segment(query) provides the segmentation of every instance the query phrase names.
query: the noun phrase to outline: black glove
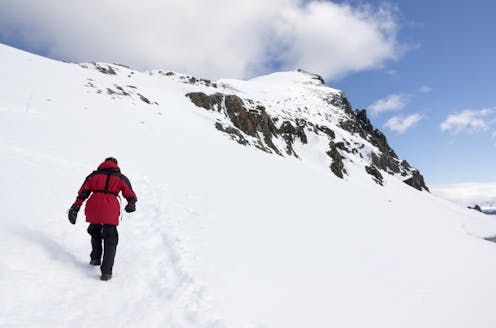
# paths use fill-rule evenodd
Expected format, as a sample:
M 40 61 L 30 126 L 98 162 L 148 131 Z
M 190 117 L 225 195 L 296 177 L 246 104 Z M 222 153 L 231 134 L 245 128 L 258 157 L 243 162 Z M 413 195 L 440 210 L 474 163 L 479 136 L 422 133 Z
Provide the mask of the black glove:
M 78 212 L 80 208 L 80 206 L 73 204 L 69 210 L 68 213 L 68 218 L 71 224 L 75 224 L 77 217 Z
M 125 207 L 125 211 L 128 213 L 134 212 L 136 209 L 135 203 L 128 203 Z

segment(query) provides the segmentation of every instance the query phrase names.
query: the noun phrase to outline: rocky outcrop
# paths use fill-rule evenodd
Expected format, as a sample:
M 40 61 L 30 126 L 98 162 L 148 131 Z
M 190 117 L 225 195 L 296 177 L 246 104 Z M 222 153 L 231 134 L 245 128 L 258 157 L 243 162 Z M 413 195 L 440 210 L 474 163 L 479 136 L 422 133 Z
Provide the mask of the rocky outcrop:
M 333 106 L 343 109 L 346 114 L 351 115 L 354 113 L 351 105 L 347 98 L 343 92 L 341 92 L 337 94 L 331 94 L 326 98 L 325 99 L 326 102 Z
M 229 126 L 225 127 L 219 122 L 216 122 L 215 126 L 217 130 L 218 130 L 227 134 L 231 136 L 231 138 L 240 144 L 244 145 L 248 145 L 249 143 L 240 131 L 237 129 Z
M 202 92 L 192 92 L 194 93 L 189 93 L 185 95 L 190 98 L 190 99 L 196 106 L 204 108 L 208 110 L 216 110 L 219 112 L 221 111 L 221 107 L 223 99 L 223 95 L 219 93 L 215 93 L 211 95 L 210 96 Z
M 278 132 L 282 137 L 285 141 L 287 146 L 286 151 L 288 155 L 292 155 L 298 157 L 296 153 L 293 148 L 293 145 L 298 138 L 303 144 L 307 144 L 307 136 L 304 130 L 305 126 L 303 122 L 296 122 L 302 125 L 293 126 L 293 124 L 289 121 L 284 121 L 278 131 Z
M 325 126 L 317 125 L 316 128 L 317 130 L 322 132 L 332 139 L 335 139 L 335 132 L 329 128 Z
M 377 168 L 373 165 L 371 166 L 366 166 L 365 169 L 368 174 L 372 176 L 373 180 L 378 184 L 382 186 L 383 186 L 383 177 Z
M 358 134 L 362 138 L 368 141 L 379 149 L 383 153 L 387 156 L 397 160 L 398 158 L 394 150 L 390 147 L 384 134 L 378 129 L 374 128 L 367 116 L 365 109 L 348 112 L 351 114 L 351 118 L 344 120 L 340 122 L 340 127 L 349 132 L 353 134 Z
M 469 209 L 471 209 L 475 210 L 479 212 L 483 212 L 480 206 L 476 204 L 477 205 L 475 205 L 472 207 L 468 206 Z
M 419 190 L 428 190 L 422 175 L 405 161 L 400 161 L 396 153 L 389 145 L 385 135 L 371 124 L 365 109 L 359 110 L 353 110 L 344 93 L 332 91 L 324 95 L 322 99 L 335 111 L 337 106 L 342 112 L 338 126 L 352 134 L 358 136 L 368 143 L 345 139 L 334 131 L 321 120 L 317 120 L 318 124 L 312 121 L 299 118 L 288 119 L 287 116 L 277 117 L 271 117 L 267 112 L 263 104 L 232 94 L 225 94 L 218 92 L 209 95 L 202 92 L 193 92 L 185 95 L 198 107 L 224 114 L 227 120 L 220 120 L 215 125 L 218 130 L 229 135 L 232 139 L 241 144 L 254 146 L 264 151 L 281 155 L 299 157 L 294 146 L 296 142 L 306 145 L 310 134 L 328 137 L 329 147 L 325 154 L 330 158 L 331 163 L 329 167 L 332 173 L 342 179 L 347 175 L 346 163 L 356 161 L 361 162 L 369 160 L 369 164 L 364 166 L 365 170 L 377 184 L 384 185 L 384 179 L 382 171 L 392 175 L 406 178 L 403 182 L 412 187 Z M 316 75 L 311 75 L 313 81 L 307 82 L 316 86 L 325 85 L 324 79 Z M 319 114 L 329 121 L 327 112 Z
M 424 190 L 429 191 L 428 187 L 426 185 L 423 177 L 418 170 L 413 170 L 412 177 L 408 179 L 403 181 L 405 183 L 416 189 L 421 191 Z
M 398 160 L 388 154 L 383 152 L 378 155 L 374 152 L 371 153 L 371 158 L 373 165 L 374 165 L 381 170 L 382 170 L 389 173 L 400 173 L 400 165 L 398 164 Z
M 330 157 L 332 161 L 330 167 L 331 171 L 338 177 L 342 179 L 346 173 L 344 166 L 343 160 L 344 158 L 340 153 L 337 148 L 335 143 L 332 140 L 329 144 L 330 150 L 325 153 Z
M 410 178 L 404 180 L 405 183 L 419 190 L 424 190 L 429 191 L 422 176 L 419 171 L 412 168 L 407 161 L 400 161 L 394 150 L 390 147 L 384 134 L 373 126 L 367 116 L 366 109 L 350 111 L 350 118 L 340 122 L 340 127 L 353 134 L 357 134 L 363 139 L 368 141 L 374 146 L 378 148 L 379 152 L 371 152 L 371 163 L 379 170 L 385 171 L 390 174 L 399 174 L 402 176 L 410 176 Z M 370 168 L 367 172 L 371 171 Z
M 217 128 L 222 131 L 231 135 L 233 139 L 245 145 L 250 142 L 245 138 L 240 138 L 240 132 L 259 140 L 254 145 L 258 148 L 268 152 L 273 152 L 279 155 L 282 155 L 280 151 L 275 145 L 273 139 L 280 137 L 285 141 L 287 155 L 297 156 L 293 149 L 293 145 L 296 139 L 302 140 L 300 142 L 306 143 L 306 136 L 303 125 L 297 125 L 295 126 L 288 121 L 283 123 L 280 129 L 277 128 L 272 119 L 266 112 L 265 107 L 258 105 L 254 105 L 253 101 L 244 100 L 235 95 L 227 95 L 216 93 L 210 95 L 200 92 L 186 94 L 196 106 L 210 110 L 215 110 L 219 112 L 223 112 L 236 129 L 226 127 L 221 124 Z
M 115 75 L 117 74 L 115 70 L 109 65 L 102 65 L 95 63 L 93 63 L 93 64 L 98 71 L 104 74 Z

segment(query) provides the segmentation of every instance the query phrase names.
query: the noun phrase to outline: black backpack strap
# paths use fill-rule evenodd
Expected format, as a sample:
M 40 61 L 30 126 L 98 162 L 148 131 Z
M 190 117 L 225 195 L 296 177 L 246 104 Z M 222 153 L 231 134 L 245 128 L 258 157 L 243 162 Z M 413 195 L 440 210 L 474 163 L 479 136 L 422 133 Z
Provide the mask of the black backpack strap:
M 98 192 L 108 194 L 112 194 L 117 197 L 118 197 L 118 193 L 115 193 L 108 191 L 108 187 L 110 179 L 110 178 L 112 175 L 116 175 L 115 172 L 109 171 L 111 172 L 106 173 L 106 177 L 107 175 L 105 186 L 103 190 L 93 190 L 94 193 Z

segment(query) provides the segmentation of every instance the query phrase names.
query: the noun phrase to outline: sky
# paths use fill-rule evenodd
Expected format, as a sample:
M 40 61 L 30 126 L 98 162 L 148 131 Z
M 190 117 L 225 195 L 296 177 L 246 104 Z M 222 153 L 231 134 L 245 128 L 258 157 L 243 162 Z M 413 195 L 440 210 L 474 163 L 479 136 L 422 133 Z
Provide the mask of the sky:
M 321 75 L 331 87 L 343 90 L 354 108 L 366 109 L 373 124 L 385 133 L 389 142 L 400 157 L 419 169 L 429 185 L 475 182 L 496 182 L 493 169 L 496 165 L 496 85 L 493 81 L 496 74 L 496 45 L 493 41 L 496 25 L 493 15 L 496 10 L 496 3 L 488 0 L 470 1 L 362 1 L 262 0 L 241 1 L 223 0 L 140 1 L 124 0 L 94 0 L 62 2 L 53 0 L 1 0 L 0 5 L 0 42 L 18 48 L 59 60 L 78 62 L 98 61 L 125 64 L 139 70 L 160 69 L 176 71 L 213 79 L 222 78 L 246 79 L 271 72 L 301 68 Z

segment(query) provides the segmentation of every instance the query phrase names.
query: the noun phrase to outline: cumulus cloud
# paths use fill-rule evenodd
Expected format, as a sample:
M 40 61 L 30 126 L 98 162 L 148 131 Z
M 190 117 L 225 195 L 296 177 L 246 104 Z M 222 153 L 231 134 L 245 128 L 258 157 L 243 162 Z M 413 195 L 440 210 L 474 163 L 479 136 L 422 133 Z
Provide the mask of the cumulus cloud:
M 259 0 L 243 1 L 221 0 L 142 1 L 124 0 L 77 0 L 67 1 L 45 0 L 3 0 L 0 4 L 0 33 L 3 39 L 15 40 L 31 47 L 41 49 L 51 57 L 75 61 L 94 61 L 119 62 L 140 69 L 159 68 L 197 74 L 212 78 L 225 77 L 244 78 L 278 69 L 286 70 L 300 68 L 312 71 L 333 79 L 358 71 L 383 67 L 386 61 L 397 59 L 405 49 L 397 40 L 396 9 L 389 7 L 355 6 L 318 0 Z
M 422 118 L 423 120 L 423 116 L 417 113 L 404 117 L 402 116 L 395 116 L 391 118 L 385 123 L 385 127 L 388 128 L 393 131 L 400 133 L 400 134 L 405 132 L 409 129 L 416 125 Z
M 455 134 L 462 132 L 473 133 L 484 131 L 488 130 L 490 125 L 494 123 L 494 119 L 496 115 L 496 109 L 483 109 L 479 110 L 465 110 L 460 113 L 450 115 L 441 123 L 440 127 L 443 132 L 449 132 Z
M 461 184 L 444 185 L 434 186 L 429 186 L 432 193 L 437 196 L 447 199 L 463 206 L 473 206 L 477 204 L 483 207 L 490 208 L 496 208 L 496 183 L 463 183 Z
M 392 94 L 385 98 L 378 100 L 369 106 L 369 107 L 373 114 L 376 114 L 389 111 L 393 111 L 400 110 L 405 107 L 408 103 L 410 98 L 408 95 L 400 94 Z

